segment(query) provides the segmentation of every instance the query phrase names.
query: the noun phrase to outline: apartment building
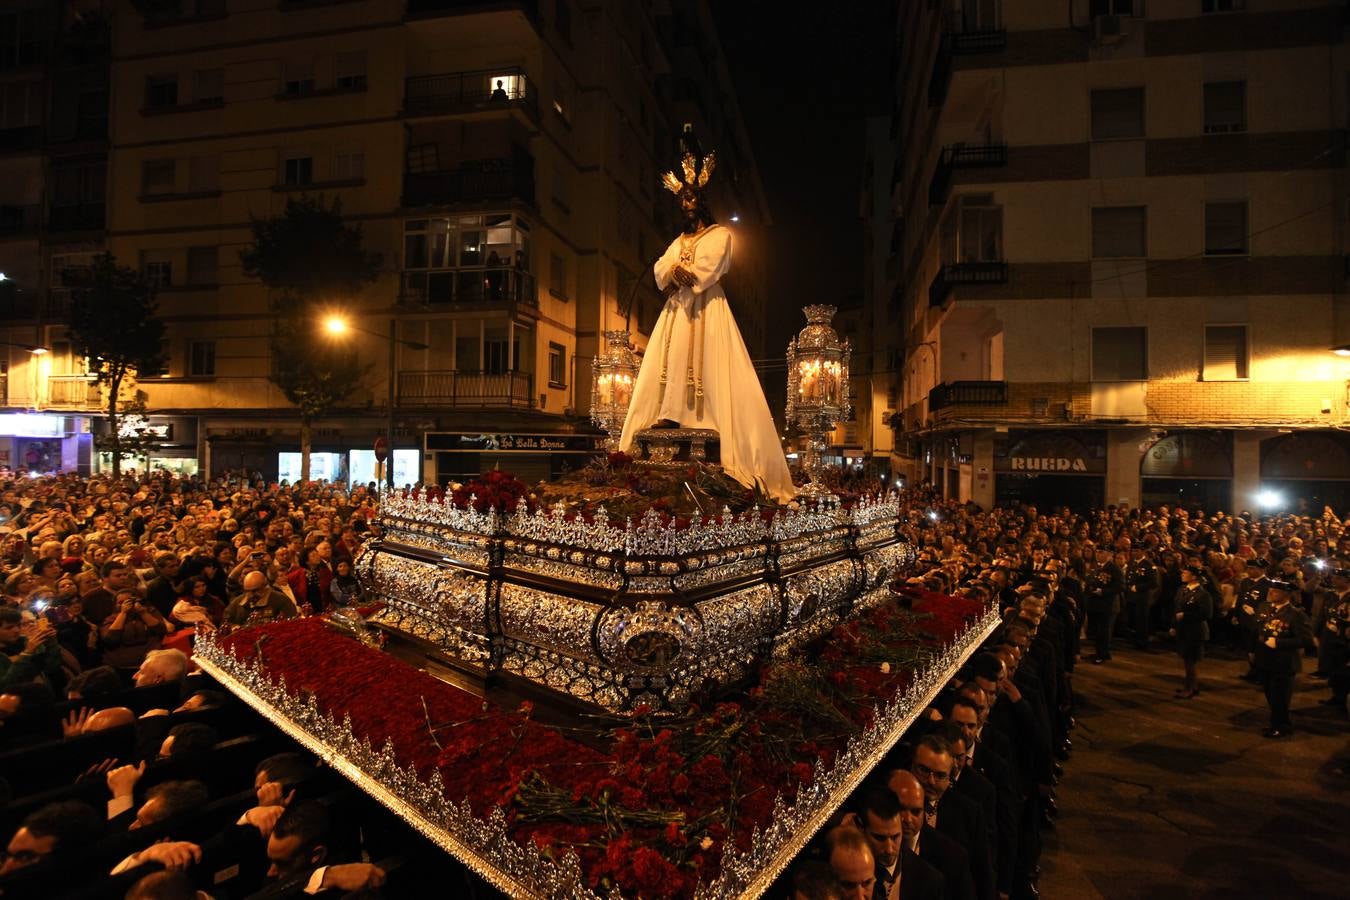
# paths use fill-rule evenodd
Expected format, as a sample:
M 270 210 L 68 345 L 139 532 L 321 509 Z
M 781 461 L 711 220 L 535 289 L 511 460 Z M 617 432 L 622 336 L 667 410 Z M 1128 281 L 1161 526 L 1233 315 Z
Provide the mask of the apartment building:
M 85 263 L 105 247 L 105 183 L 107 164 L 107 101 L 110 64 L 108 17 L 98 0 L 59 3 L 24 0 L 0 8 L 0 404 L 0 465 L 35 469 L 88 471 L 93 462 L 90 412 L 102 405 L 98 389 L 84 375 L 84 365 L 74 358 L 62 328 L 51 326 L 65 318 L 69 297 L 62 274 Z
M 716 211 L 750 233 L 768 220 L 762 193 L 709 14 L 702 3 L 416 0 L 173 0 L 119 5 L 112 17 L 106 247 L 154 281 L 167 330 L 168 372 L 139 383 L 162 430 L 196 435 L 180 466 L 214 472 L 243 467 L 285 479 L 299 473 L 296 412 L 271 381 L 269 295 L 239 264 L 254 220 L 279 214 L 298 196 L 333 198 L 383 261 L 380 277 L 357 297 L 333 298 L 332 307 L 356 325 L 347 341 L 371 371 L 361 389 L 316 426 L 312 475 L 320 478 L 370 480 L 375 437 L 382 436 L 394 396 L 396 480 L 457 480 L 500 464 L 527 479 L 548 477 L 597 446 L 588 418 L 590 365 L 604 330 L 623 327 L 632 296 L 631 330 L 640 346 L 662 303 L 646 272 L 678 228 L 673 198 L 659 189 L 659 172 L 672 164 L 676 136 L 687 122 L 719 153 L 722 171 L 712 200 Z M 749 241 L 737 311 L 762 345 L 764 297 Z
M 1345 139 L 1350 113 L 1345 4 L 1307 0 L 951 0 L 898 5 L 890 242 L 874 256 L 869 305 L 891 343 L 900 371 L 873 378 L 874 402 L 896 393 L 894 470 L 985 506 L 1022 500 L 1041 505 L 1184 502 L 1224 510 L 1350 502 L 1349 359 L 1332 351 L 1348 343 Z

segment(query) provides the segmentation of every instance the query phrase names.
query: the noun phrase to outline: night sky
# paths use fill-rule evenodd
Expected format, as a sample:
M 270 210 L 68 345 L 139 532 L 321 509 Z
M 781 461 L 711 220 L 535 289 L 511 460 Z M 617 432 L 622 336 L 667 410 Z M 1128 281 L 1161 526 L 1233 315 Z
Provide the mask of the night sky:
M 799 309 L 812 301 L 839 304 L 847 298 L 860 296 L 862 288 L 862 225 L 859 214 L 865 116 L 885 113 L 890 108 L 892 89 L 886 82 L 890 48 L 891 11 L 889 2 L 806 6 L 748 0 L 720 0 L 711 4 L 757 160 L 774 225 L 770 232 L 769 326 L 767 356 L 781 357 L 788 338 L 806 323 Z

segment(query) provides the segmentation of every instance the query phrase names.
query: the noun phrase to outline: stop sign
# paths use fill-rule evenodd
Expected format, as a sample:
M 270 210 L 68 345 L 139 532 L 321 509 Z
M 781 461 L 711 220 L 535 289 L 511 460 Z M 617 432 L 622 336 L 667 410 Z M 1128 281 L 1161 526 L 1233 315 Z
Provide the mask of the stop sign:
M 386 461 L 388 457 L 389 449 L 388 444 L 385 437 L 381 436 L 376 438 L 373 446 L 374 454 L 378 462 L 382 463 Z

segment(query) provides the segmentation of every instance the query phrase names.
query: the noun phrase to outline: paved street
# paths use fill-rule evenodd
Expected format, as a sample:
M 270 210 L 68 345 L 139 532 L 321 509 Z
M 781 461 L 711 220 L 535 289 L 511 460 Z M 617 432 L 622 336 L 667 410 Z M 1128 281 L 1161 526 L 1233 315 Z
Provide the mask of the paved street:
M 1260 689 L 1236 678 L 1245 667 L 1229 655 L 1201 663 L 1202 694 L 1190 702 L 1172 699 L 1181 676 L 1179 659 L 1169 651 L 1146 654 L 1122 648 L 1107 665 L 1079 664 L 1073 682 L 1080 701 L 1074 754 L 1059 788 L 1060 827 L 1046 838 L 1041 889 L 1046 900 L 1125 900 L 1135 898 L 1344 898 L 1350 890 L 1350 781 L 1330 771 L 1350 757 L 1350 724 L 1317 702 L 1328 695 L 1324 683 L 1301 675 L 1293 706 L 1296 736 L 1275 742 L 1260 737 L 1267 716 Z

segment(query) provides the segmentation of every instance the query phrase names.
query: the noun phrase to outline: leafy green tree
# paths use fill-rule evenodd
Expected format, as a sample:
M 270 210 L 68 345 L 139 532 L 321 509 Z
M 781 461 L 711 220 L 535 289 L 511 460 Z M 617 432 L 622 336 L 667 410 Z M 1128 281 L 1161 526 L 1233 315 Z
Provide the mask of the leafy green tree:
M 303 197 L 289 200 L 282 215 L 252 221 L 253 244 L 239 253 L 244 273 L 260 279 L 271 291 L 273 381 L 300 413 L 303 481 L 309 481 L 312 424 L 359 387 L 369 367 L 359 365 L 353 352 L 325 335 L 321 320 L 325 308 L 347 306 L 360 291 L 379 276 L 380 256 L 363 250 L 361 228 L 344 223 L 339 199 L 328 206 L 322 198 Z
M 163 352 L 164 323 L 158 318 L 154 288 L 136 270 L 118 265 L 113 254 L 106 253 L 98 256 L 72 287 L 68 326 L 74 351 L 87 359 L 99 382 L 107 385 L 108 436 L 102 440 L 103 448 L 110 452 L 114 473 L 119 471 L 125 447 L 120 422 L 123 389 L 134 386 L 136 378 L 160 374 L 166 362 Z

